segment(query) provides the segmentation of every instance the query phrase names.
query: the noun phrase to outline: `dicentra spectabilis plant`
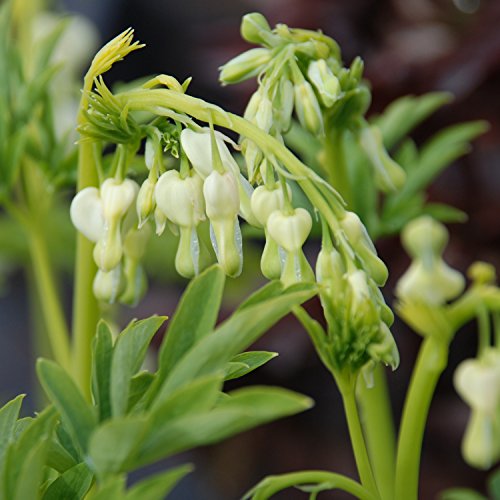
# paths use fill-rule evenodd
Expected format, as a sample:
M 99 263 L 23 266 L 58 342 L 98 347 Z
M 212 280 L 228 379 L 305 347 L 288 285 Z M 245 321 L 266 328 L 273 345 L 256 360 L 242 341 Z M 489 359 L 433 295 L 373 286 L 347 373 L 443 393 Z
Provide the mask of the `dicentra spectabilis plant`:
M 141 46 L 128 28 L 98 51 L 85 75 L 77 119 L 77 152 L 71 143 L 72 134 L 56 132 L 57 91 L 53 58 L 65 26 L 60 24 L 41 39 L 32 38 L 30 27 L 36 18 L 18 10 L 20 4 L 7 2 L 0 11 L 0 68 L 0 198 L 4 221 L 14 221 L 23 231 L 30 258 L 34 285 L 53 359 L 39 359 L 36 370 L 49 404 L 33 417 L 19 418 L 23 395 L 0 408 L 0 499 L 162 499 L 192 468 L 186 464 L 126 486 L 129 472 L 193 447 L 213 443 L 251 427 L 310 408 L 310 398 L 277 387 L 252 387 L 226 392 L 223 382 L 245 375 L 273 358 L 276 353 L 246 350 L 278 320 L 291 311 L 303 326 L 341 394 L 359 478 L 351 478 L 329 471 L 308 470 L 267 477 L 244 496 L 261 500 L 294 485 L 314 499 L 321 490 L 341 489 L 360 499 L 417 499 L 420 455 L 428 410 L 456 331 L 472 318 L 478 317 L 478 357 L 462 362 L 455 375 L 456 390 L 472 409 L 463 444 L 464 459 L 472 466 L 487 469 L 500 459 L 500 295 L 491 265 L 476 262 L 469 270 L 471 285 L 465 290 L 465 278 L 442 259 L 448 235 L 441 221 L 459 221 L 464 215 L 451 207 L 427 203 L 424 189 L 485 127 L 479 122 L 450 127 L 419 149 L 406 134 L 449 98 L 441 93 L 400 99 L 374 120 L 366 117 L 371 98 L 359 57 L 346 68 L 337 42 L 320 32 L 291 28 L 279 23 L 273 30 L 261 14 L 245 15 L 240 29 L 244 39 L 256 46 L 221 67 L 220 81 L 227 85 L 258 76 L 258 85 L 242 118 L 189 94 L 189 83 L 164 74 L 115 92 L 105 83 L 105 72 Z M 408 391 L 396 440 L 382 366 L 399 367 L 399 353 L 390 329 L 395 318 L 381 291 L 389 274 L 373 243 L 379 236 L 401 232 L 403 244 L 413 262 L 397 284 L 395 310 L 423 339 Z M 176 311 L 132 322 L 119 333 L 102 318 L 109 304 L 137 305 L 148 288 L 144 264 L 150 242 L 164 233 L 176 242 L 175 270 L 190 281 Z M 270 282 L 251 295 L 222 324 L 216 325 L 226 277 L 238 278 L 244 265 L 244 234 L 264 239 L 259 268 Z M 53 235 L 59 213 L 69 214 L 77 234 L 72 325 L 68 329 L 57 288 L 52 255 L 65 250 Z M 143 363 L 153 336 L 166 320 L 168 326 L 153 370 Z M 300 305 L 318 295 L 324 318 L 314 318 Z M 302 247 L 316 238 L 320 248 L 312 260 Z M 69 208 L 60 194 L 63 187 L 76 187 Z

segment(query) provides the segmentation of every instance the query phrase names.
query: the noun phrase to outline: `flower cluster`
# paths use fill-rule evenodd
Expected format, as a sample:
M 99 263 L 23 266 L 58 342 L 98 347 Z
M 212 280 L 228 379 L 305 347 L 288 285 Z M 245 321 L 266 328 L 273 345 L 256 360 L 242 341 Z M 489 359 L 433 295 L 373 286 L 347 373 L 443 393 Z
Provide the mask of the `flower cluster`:
M 259 84 L 257 90 L 252 96 L 245 111 L 244 117 L 275 137 L 280 139 L 291 127 L 293 111 L 303 128 L 318 138 L 327 138 L 333 130 L 349 129 L 353 132 L 373 169 L 375 183 L 384 192 L 398 189 L 404 184 L 406 173 L 388 154 L 384 146 L 381 133 L 376 125 L 368 125 L 364 117 L 371 100 L 369 89 L 362 79 L 363 61 L 357 57 L 349 68 L 344 67 L 339 46 L 333 39 L 320 32 L 290 28 L 282 23 L 271 29 L 265 17 L 258 13 L 251 13 L 243 17 L 241 29 L 244 40 L 262 46 L 248 50 L 228 62 L 221 68 L 220 79 L 223 84 L 232 84 L 257 76 Z M 259 174 L 265 161 L 263 153 L 254 142 L 244 138 L 241 143 L 250 179 Z

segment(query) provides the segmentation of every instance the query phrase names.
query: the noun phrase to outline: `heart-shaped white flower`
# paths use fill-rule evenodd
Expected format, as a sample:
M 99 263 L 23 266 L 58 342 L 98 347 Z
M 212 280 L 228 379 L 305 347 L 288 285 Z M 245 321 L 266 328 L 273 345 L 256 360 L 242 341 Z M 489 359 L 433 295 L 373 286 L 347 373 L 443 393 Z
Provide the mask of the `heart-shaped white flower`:
M 72 201 L 70 209 L 70 216 L 73 224 L 79 232 L 91 241 L 95 243 L 103 236 L 104 230 L 104 218 L 102 204 L 99 194 L 99 190 L 95 187 L 86 187 L 77 193 Z

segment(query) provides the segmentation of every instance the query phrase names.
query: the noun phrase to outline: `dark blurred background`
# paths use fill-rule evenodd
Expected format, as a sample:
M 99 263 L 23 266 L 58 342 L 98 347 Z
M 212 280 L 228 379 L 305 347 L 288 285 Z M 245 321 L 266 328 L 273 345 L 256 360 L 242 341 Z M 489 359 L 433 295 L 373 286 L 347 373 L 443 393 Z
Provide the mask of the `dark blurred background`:
M 445 125 L 473 119 L 487 119 L 492 128 L 475 142 L 472 152 L 441 175 L 430 191 L 430 198 L 454 205 L 470 214 L 467 224 L 450 226 L 451 240 L 445 259 L 463 272 L 473 260 L 487 260 L 500 269 L 500 100 L 500 0 L 275 0 L 267 2 L 263 0 L 65 0 L 64 9 L 85 14 L 95 22 L 105 42 L 130 25 L 136 29 L 136 36 L 148 46 L 111 70 L 109 80 L 125 81 L 149 74 L 169 73 L 181 80 L 192 75 L 191 93 L 240 114 L 255 86 L 253 82 L 222 88 L 218 83 L 218 67 L 248 47 L 238 34 L 241 15 L 254 10 L 262 11 L 272 25 L 281 22 L 292 26 L 322 30 L 340 43 L 346 65 L 358 54 L 364 59 L 373 94 L 372 112 L 377 113 L 398 96 L 441 90 L 451 91 L 456 99 L 424 123 L 413 136 L 420 143 Z M 325 469 L 356 475 L 341 404 L 332 380 L 315 355 L 306 335 L 290 317 L 259 341 L 258 348 L 279 351 L 280 357 L 244 379 L 244 383 L 281 385 L 312 396 L 317 406 L 304 414 L 268 425 L 224 442 L 180 457 L 178 461 L 192 461 L 197 470 L 182 482 L 171 498 L 208 500 L 237 498 L 265 475 L 303 469 Z M 459 445 L 469 412 L 452 387 L 452 372 L 459 361 L 475 355 L 474 325 L 458 334 L 451 351 L 450 364 L 438 386 L 424 442 L 421 489 L 421 499 L 436 498 L 440 491 L 450 486 L 468 486 L 484 491 L 487 474 L 475 471 L 462 462 Z M 401 367 L 389 377 L 395 417 L 399 419 L 405 391 L 420 339 L 397 320 L 393 329 L 401 354 Z M 0 362 L 16 358 L 19 375 L 32 373 L 22 313 L 21 319 L 9 318 L 8 328 L 18 332 L 0 354 Z M 154 283 L 145 301 L 132 315 L 142 317 L 155 312 L 171 313 L 181 289 L 168 290 Z M 409 262 L 396 238 L 380 241 L 379 249 L 392 274 L 385 292 L 390 303 L 394 284 Z M 24 288 L 13 286 L 13 293 L 2 301 L 3 312 L 23 299 Z M 9 392 L 27 391 L 27 379 L 17 375 L 9 386 Z M 305 494 L 288 490 L 277 499 L 305 498 Z M 320 498 L 347 498 L 339 493 L 324 492 Z M 233 302 L 229 296 L 226 315 Z

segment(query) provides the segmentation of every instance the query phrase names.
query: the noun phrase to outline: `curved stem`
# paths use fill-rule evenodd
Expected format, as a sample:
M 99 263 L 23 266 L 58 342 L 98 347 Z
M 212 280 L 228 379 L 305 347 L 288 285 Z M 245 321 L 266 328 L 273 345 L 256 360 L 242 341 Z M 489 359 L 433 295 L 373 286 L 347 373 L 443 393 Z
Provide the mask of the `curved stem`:
M 394 425 L 387 385 L 387 381 L 383 367 L 379 363 L 374 369 L 374 382 L 373 387 L 368 388 L 363 380 L 359 380 L 356 394 L 360 408 L 362 425 L 368 448 L 368 452 L 377 484 L 382 498 L 393 498 L 396 444 Z
M 342 396 L 351 442 L 354 453 L 356 464 L 362 485 L 378 497 L 378 491 L 367 451 L 356 402 L 354 386 L 350 384 L 346 384 L 338 383 L 339 388 Z
M 412 376 L 403 411 L 397 450 L 395 485 L 395 499 L 417 500 L 418 496 L 418 484 L 421 453 L 424 431 L 430 405 L 436 385 L 441 374 L 447 365 L 448 349 L 448 342 L 440 338 L 428 337 L 423 341 Z
M 329 489 L 339 489 L 348 493 L 361 500 L 376 500 L 376 497 L 357 482 L 343 475 L 324 471 L 310 470 L 312 471 L 303 471 L 285 474 L 278 476 L 271 476 L 266 478 L 247 494 L 244 498 L 251 498 L 254 500 L 265 500 L 269 498 L 273 495 L 285 489 L 299 485 L 309 485 L 327 483 Z

